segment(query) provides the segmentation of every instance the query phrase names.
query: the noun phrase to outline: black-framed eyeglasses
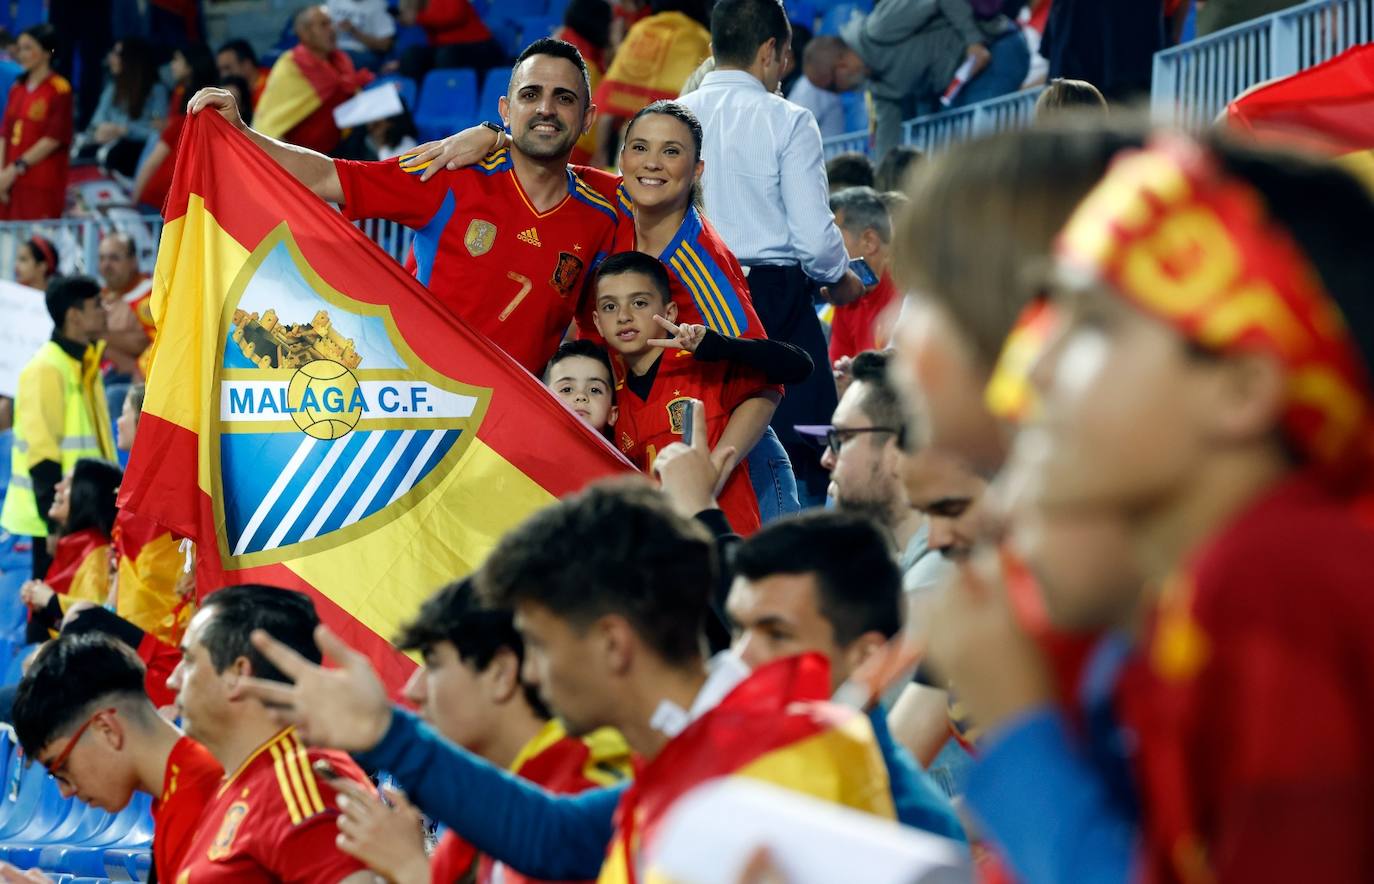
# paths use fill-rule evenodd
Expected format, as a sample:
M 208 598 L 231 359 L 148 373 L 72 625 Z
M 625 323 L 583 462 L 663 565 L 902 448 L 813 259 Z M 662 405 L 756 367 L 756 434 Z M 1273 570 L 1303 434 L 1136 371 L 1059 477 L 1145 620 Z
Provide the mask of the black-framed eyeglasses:
M 861 434 L 881 432 L 899 434 L 900 430 L 896 428 L 882 427 L 852 428 L 842 428 L 830 427 L 826 433 L 826 443 L 833 456 L 838 456 L 844 443 L 854 436 Z

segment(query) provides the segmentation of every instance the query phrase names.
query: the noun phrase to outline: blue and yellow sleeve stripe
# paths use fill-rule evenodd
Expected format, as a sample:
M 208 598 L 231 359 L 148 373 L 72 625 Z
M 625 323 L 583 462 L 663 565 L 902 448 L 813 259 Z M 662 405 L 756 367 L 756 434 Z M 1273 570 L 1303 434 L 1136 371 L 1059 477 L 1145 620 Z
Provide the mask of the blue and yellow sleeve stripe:
M 748 320 L 732 284 L 709 253 L 683 239 L 666 262 L 691 294 L 708 328 L 722 335 L 737 337 L 748 330 Z

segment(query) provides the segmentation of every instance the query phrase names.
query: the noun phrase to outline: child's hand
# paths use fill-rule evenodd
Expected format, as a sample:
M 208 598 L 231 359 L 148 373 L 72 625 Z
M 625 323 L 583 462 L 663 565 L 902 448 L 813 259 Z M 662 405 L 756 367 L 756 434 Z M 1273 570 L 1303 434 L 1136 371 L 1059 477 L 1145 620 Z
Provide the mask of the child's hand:
M 653 319 L 670 334 L 671 338 L 652 339 L 646 342 L 650 346 L 660 347 L 666 349 L 675 348 L 694 353 L 705 336 L 707 330 L 704 325 L 684 324 L 675 324 L 664 317 L 656 314 Z

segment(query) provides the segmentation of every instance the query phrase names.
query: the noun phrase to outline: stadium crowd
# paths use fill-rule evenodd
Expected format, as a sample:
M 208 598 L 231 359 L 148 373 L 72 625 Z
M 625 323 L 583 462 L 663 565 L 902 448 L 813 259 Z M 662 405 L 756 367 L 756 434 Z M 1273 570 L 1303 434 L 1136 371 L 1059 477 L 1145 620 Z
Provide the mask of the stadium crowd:
M 884 0 L 833 28 L 776 0 L 570 0 L 559 26 L 516 51 L 468 0 L 331 0 L 292 13 L 293 42 L 268 65 L 247 39 L 207 46 L 198 3 L 155 2 L 149 17 L 96 27 L 61 2 L 6 49 L 20 68 L 0 124 L 0 220 L 61 218 L 71 174 L 105 175 L 151 214 L 168 201 L 183 134 L 216 114 L 309 191 L 353 220 L 384 218 L 415 231 L 407 268 L 439 303 L 508 356 L 635 469 L 533 511 L 469 574 L 451 574 L 389 640 L 415 662 L 410 680 L 390 694 L 374 660 L 331 630 L 312 596 L 286 587 L 196 581 L 197 542 L 117 503 L 123 471 L 159 382 L 155 283 L 127 232 L 102 237 L 96 276 L 64 275 L 57 244 L 37 231 L 18 244 L 15 280 L 43 298 L 53 331 L 0 406 L 13 445 L 0 529 L 30 541 L 22 677 L 0 694 L 15 740 L 67 796 L 112 813 L 152 796 L 154 880 L 362 882 L 967 880 L 1045 882 L 1374 880 L 1374 765 L 1362 741 L 1374 728 L 1374 302 L 1369 295 L 1374 195 L 1329 158 L 1216 130 L 1196 135 L 1155 129 L 1129 110 L 1149 87 L 1152 54 L 1177 39 L 1191 2 Z M 510 65 L 510 84 L 482 122 L 420 144 L 413 109 L 341 130 L 333 112 L 380 78 Z M 1032 125 L 929 156 L 900 142 L 903 119 L 1016 91 L 1047 79 Z M 843 133 L 851 93 L 871 112 L 871 152 L 824 157 L 823 137 Z M 1197 4 L 1199 29 L 1217 28 L 1288 4 L 1213 0 Z M 775 789 L 716 794 L 689 820 L 692 796 L 720 781 Z M 0 880 L 48 881 L 56 871 L 2 864 Z

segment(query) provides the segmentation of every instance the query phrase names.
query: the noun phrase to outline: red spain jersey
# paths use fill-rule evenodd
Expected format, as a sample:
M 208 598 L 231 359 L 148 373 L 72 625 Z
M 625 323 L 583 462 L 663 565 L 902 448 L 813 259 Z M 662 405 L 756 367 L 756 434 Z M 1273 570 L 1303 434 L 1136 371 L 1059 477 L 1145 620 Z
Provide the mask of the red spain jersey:
M 687 350 L 664 351 L 655 364 L 647 399 L 637 395 L 626 380 L 626 370 L 621 360 L 616 358 L 618 416 L 613 428 L 613 439 L 620 451 L 646 473 L 650 473 L 657 453 L 671 443 L 682 439 L 685 408 L 688 399 L 698 399 L 704 403 L 707 417 L 708 443 L 714 448 L 723 433 L 735 408 L 747 399 L 768 392 L 777 392 L 777 386 L 769 384 L 757 371 L 728 361 L 700 363 Z M 726 483 L 718 499 L 721 508 L 736 531 L 746 537 L 760 527 L 759 509 L 744 456 Z
M 52 137 L 58 144 L 57 149 L 16 178 L 10 190 L 8 203 L 0 204 L 0 218 L 15 220 L 58 218 L 64 211 L 69 167 L 69 153 L 73 132 L 73 103 L 71 86 L 65 78 L 53 72 L 35 88 L 29 89 L 22 74 L 11 87 L 3 119 L 5 164 L 11 164 L 43 137 Z
M 163 870 L 162 879 L 169 880 L 172 872 L 181 867 L 195 835 L 202 810 L 213 800 L 223 778 L 223 770 L 218 762 L 205 747 L 188 737 L 183 737 L 173 747 L 166 765 L 162 792 L 151 805 L 154 823 L 153 868 Z
M 568 794 L 614 785 L 632 775 L 632 754 L 619 732 L 609 728 L 602 728 L 582 738 L 569 737 L 558 720 L 551 720 L 521 751 L 510 768 L 512 772 L 555 793 Z M 449 884 L 462 879 L 477 857 L 476 850 L 451 830 L 445 832 L 431 858 L 431 876 L 433 884 Z M 477 884 L 535 884 L 535 880 L 482 856 L 477 875 Z
M 307 749 L 289 727 L 255 750 L 234 774 L 224 779 L 207 805 L 195 837 L 175 880 L 179 884 L 213 884 L 217 882 L 300 882 L 304 884 L 334 884 L 366 866 L 336 848 L 337 793 L 324 779 L 316 778 L 310 765 L 317 759 L 325 759 L 341 774 L 371 789 L 368 779 L 346 753 L 330 750 Z
M 889 273 L 884 272 L 877 286 L 858 300 L 850 304 L 836 307 L 834 311 L 829 348 L 829 356 L 832 362 L 846 356 L 852 357 L 866 350 L 883 348 L 887 346 L 896 317 L 887 312 L 889 307 L 896 299 L 896 287 Z
M 673 239 L 658 257 L 668 271 L 671 295 L 678 308 L 679 322 L 704 325 L 722 335 L 749 338 L 766 338 L 767 334 L 755 311 L 746 278 L 740 264 L 710 223 L 695 207 L 689 205 L 683 221 Z M 615 205 L 619 218 L 613 253 L 637 250 L 632 203 L 621 176 L 590 168 L 576 167 L 575 171 L 595 190 Z M 579 325 L 583 336 L 598 338 L 591 323 L 589 306 L 586 321 Z
M 345 214 L 354 219 L 376 217 L 391 219 L 414 229 L 413 254 L 415 276 L 445 305 L 536 375 L 542 372 L 577 313 L 590 274 L 612 246 L 617 217 L 609 202 L 569 170 L 567 174 L 567 195 L 556 207 L 541 213 L 534 210 L 515 173 L 509 150 L 500 150 L 478 165 L 453 171 L 443 170 L 429 183 L 420 182 L 421 167 L 406 170 L 399 165 L 410 153 L 393 160 L 374 162 L 335 161 L 345 196 Z

